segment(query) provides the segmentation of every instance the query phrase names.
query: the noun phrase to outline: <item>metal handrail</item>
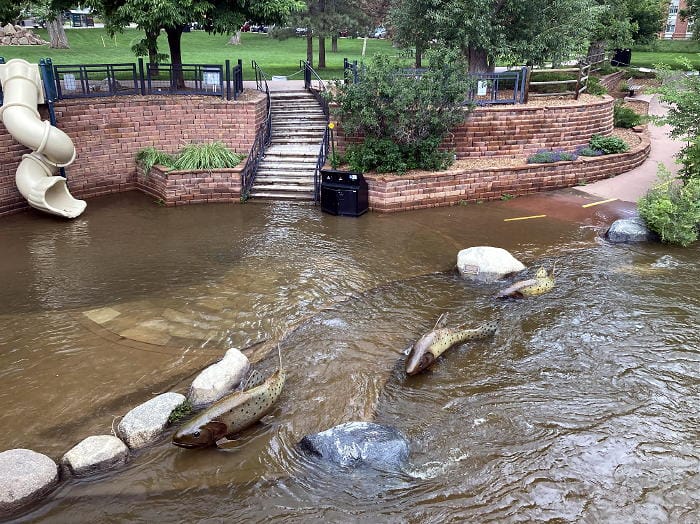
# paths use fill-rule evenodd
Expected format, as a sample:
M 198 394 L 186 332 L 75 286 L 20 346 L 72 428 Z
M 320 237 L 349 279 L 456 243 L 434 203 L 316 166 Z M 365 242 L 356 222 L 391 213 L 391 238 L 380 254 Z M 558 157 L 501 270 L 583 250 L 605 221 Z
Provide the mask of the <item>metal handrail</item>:
M 259 128 L 244 167 L 241 173 L 241 200 L 244 201 L 248 199 L 255 180 L 260 162 L 265 155 L 265 151 L 270 143 L 272 126 L 271 125 L 271 98 L 266 75 L 263 71 L 253 59 L 252 66 L 255 72 L 256 84 L 256 88 L 260 91 L 266 93 L 266 120 Z
M 304 71 L 305 89 L 312 93 L 321 106 L 326 118 L 326 123 L 328 124 L 330 115 L 329 104 L 325 96 L 327 88 L 325 83 L 309 63 L 308 61 L 300 60 L 300 66 Z M 328 126 L 326 126 L 317 161 L 314 173 L 314 200 L 317 204 L 320 200 L 320 185 L 321 179 L 320 172 L 327 158 L 329 146 L 329 131 Z M 315 77 L 318 83 L 318 89 L 314 88 L 312 83 L 313 81 L 312 77 Z

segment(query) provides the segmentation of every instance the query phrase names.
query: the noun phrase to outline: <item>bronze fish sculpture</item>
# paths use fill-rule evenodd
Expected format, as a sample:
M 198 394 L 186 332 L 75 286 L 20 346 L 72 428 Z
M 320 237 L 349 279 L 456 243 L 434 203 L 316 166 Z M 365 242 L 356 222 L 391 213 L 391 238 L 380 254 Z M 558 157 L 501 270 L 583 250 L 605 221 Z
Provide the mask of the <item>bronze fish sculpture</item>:
M 281 394 L 285 381 L 286 375 L 282 366 L 281 353 L 278 345 L 279 361 L 279 367 L 269 378 L 263 381 L 261 376 L 257 372 L 253 372 L 241 390 L 232 392 L 214 403 L 178 430 L 173 438 L 173 444 L 190 449 L 214 446 L 222 437 L 231 438 L 244 429 L 254 424 L 269 412 Z
M 412 347 L 406 361 L 406 374 L 414 375 L 430 367 L 440 355 L 453 346 L 469 340 L 483 339 L 495 334 L 499 324 L 498 318 L 486 323 L 475 329 L 467 329 L 462 327 L 452 328 L 439 327 L 444 320 L 444 314 L 436 324 L 435 328 L 421 337 Z
M 553 289 L 555 284 L 554 269 L 549 272 L 544 268 L 540 268 L 533 279 L 529 279 L 517 282 L 496 294 L 497 298 L 520 297 L 527 297 L 540 295 L 548 292 Z

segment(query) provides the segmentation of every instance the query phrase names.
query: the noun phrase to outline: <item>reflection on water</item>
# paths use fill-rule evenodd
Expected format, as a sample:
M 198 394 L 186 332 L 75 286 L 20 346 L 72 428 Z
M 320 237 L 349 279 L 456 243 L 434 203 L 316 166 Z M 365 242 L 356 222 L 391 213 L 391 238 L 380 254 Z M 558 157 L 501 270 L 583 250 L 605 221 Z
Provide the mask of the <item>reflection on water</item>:
M 94 200 L 86 217 L 70 223 L 27 214 L 3 220 L 0 303 L 0 399 L 5 407 L 2 448 L 29 447 L 58 459 L 68 448 L 89 434 L 108 433 L 115 418 L 155 393 L 185 386 L 193 374 L 228 348 L 277 336 L 297 321 L 299 327 L 282 341 L 289 382 L 272 413 L 225 450 L 187 451 L 163 443 L 134 454 L 126 468 L 102 474 L 99 481 L 65 481 L 49 500 L 22 518 L 38 521 L 120 521 L 373 522 L 526 521 L 695 522 L 700 506 L 698 403 L 700 396 L 700 336 L 695 328 L 700 314 L 698 247 L 682 250 L 657 245 L 609 246 L 594 236 L 603 219 L 592 209 L 582 224 L 556 220 L 504 224 L 513 203 L 496 203 L 354 219 L 325 216 L 312 207 L 281 204 L 160 209 L 138 194 Z M 411 439 L 411 465 L 401 474 L 331 468 L 303 457 L 294 446 L 303 435 L 359 418 L 394 425 Z M 505 284 L 479 285 L 460 280 L 452 270 L 458 249 L 474 245 L 494 245 L 508 249 L 530 266 L 557 264 L 557 286 L 550 294 L 533 299 L 497 301 L 492 296 Z M 403 351 L 448 310 L 451 322 L 477 325 L 499 313 L 503 324 L 495 337 L 451 349 L 426 373 L 409 379 L 403 375 Z M 259 365 L 269 372 L 274 358 Z

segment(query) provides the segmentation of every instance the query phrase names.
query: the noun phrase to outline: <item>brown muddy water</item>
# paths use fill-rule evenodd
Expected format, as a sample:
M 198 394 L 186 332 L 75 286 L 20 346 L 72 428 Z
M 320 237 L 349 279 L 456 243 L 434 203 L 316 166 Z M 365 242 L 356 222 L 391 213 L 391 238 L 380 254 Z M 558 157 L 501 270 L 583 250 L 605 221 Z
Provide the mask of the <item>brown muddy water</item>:
M 281 341 L 289 381 L 274 411 L 227 449 L 196 451 L 175 448 L 168 439 L 132 455 L 126 466 L 91 478 L 66 480 L 42 503 L 26 510 L 18 520 L 42 522 L 520 522 L 697 522 L 700 505 L 700 335 L 696 327 L 700 316 L 700 246 L 680 250 L 660 245 L 612 246 L 597 237 L 620 210 L 605 206 L 581 210 L 585 198 L 573 193 L 388 215 L 369 214 L 356 219 L 322 215 L 317 207 L 282 204 L 216 205 L 163 209 L 138 193 L 91 200 L 86 215 L 68 223 L 30 212 L 0 221 L 0 404 L 3 410 L 0 449 L 30 448 L 59 460 L 64 452 L 90 434 L 106 434 L 131 407 L 169 389 L 185 392 L 192 376 L 230 347 L 241 348 L 299 326 Z M 394 425 L 411 440 L 411 466 L 401 473 L 331 468 L 303 458 L 294 446 L 305 434 L 358 418 Z M 468 283 L 454 274 L 457 250 L 478 244 L 507 248 L 532 269 L 557 262 L 557 287 L 549 295 L 521 301 L 496 301 L 492 295 L 513 280 L 490 285 Z M 503 324 L 493 340 L 473 342 L 447 352 L 428 373 L 408 379 L 402 374 L 402 352 L 446 310 L 454 323 L 478 324 L 499 313 Z M 504 218 L 540 212 L 551 218 L 504 223 Z M 266 372 L 274 367 L 272 355 L 255 365 Z

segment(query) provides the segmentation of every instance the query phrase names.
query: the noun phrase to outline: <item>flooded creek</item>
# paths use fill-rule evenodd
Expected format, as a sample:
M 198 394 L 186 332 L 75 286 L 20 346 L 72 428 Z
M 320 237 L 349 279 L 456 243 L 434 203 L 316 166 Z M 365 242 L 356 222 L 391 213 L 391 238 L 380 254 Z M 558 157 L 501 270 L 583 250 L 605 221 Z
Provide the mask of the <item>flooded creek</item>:
M 55 460 L 87 435 L 107 433 L 130 408 L 164 391 L 185 392 L 194 375 L 231 347 L 245 348 L 258 341 L 283 336 L 281 345 L 287 371 L 287 385 L 271 414 L 225 449 L 183 450 L 164 441 L 132 454 L 126 466 L 84 479 L 67 479 L 40 505 L 30 508 L 17 520 L 40 522 L 440 522 L 695 522 L 700 511 L 700 332 L 700 246 L 678 249 L 660 245 L 609 245 L 597 237 L 618 211 L 604 206 L 582 210 L 575 193 L 386 215 L 368 214 L 357 219 L 323 215 L 318 208 L 280 203 L 159 208 L 139 193 L 90 200 L 87 214 L 69 223 L 26 212 L 0 221 L 0 400 L 4 408 L 1 450 L 23 447 L 47 454 Z M 304 435 L 352 420 L 371 420 L 396 427 L 411 441 L 410 467 L 398 474 L 364 469 L 342 470 L 307 459 L 295 446 Z M 493 296 L 506 283 L 474 284 L 453 272 L 458 250 L 479 244 L 506 248 L 531 269 L 556 263 L 557 286 L 549 294 L 525 300 L 496 300 Z M 499 314 L 502 325 L 493 339 L 473 341 L 447 351 L 428 372 L 411 378 L 403 374 L 403 351 L 449 310 L 451 324 L 479 324 Z M 548 219 L 505 223 L 504 218 L 535 213 L 545 206 Z M 270 355 L 254 365 L 266 374 L 275 367 L 276 356 Z

